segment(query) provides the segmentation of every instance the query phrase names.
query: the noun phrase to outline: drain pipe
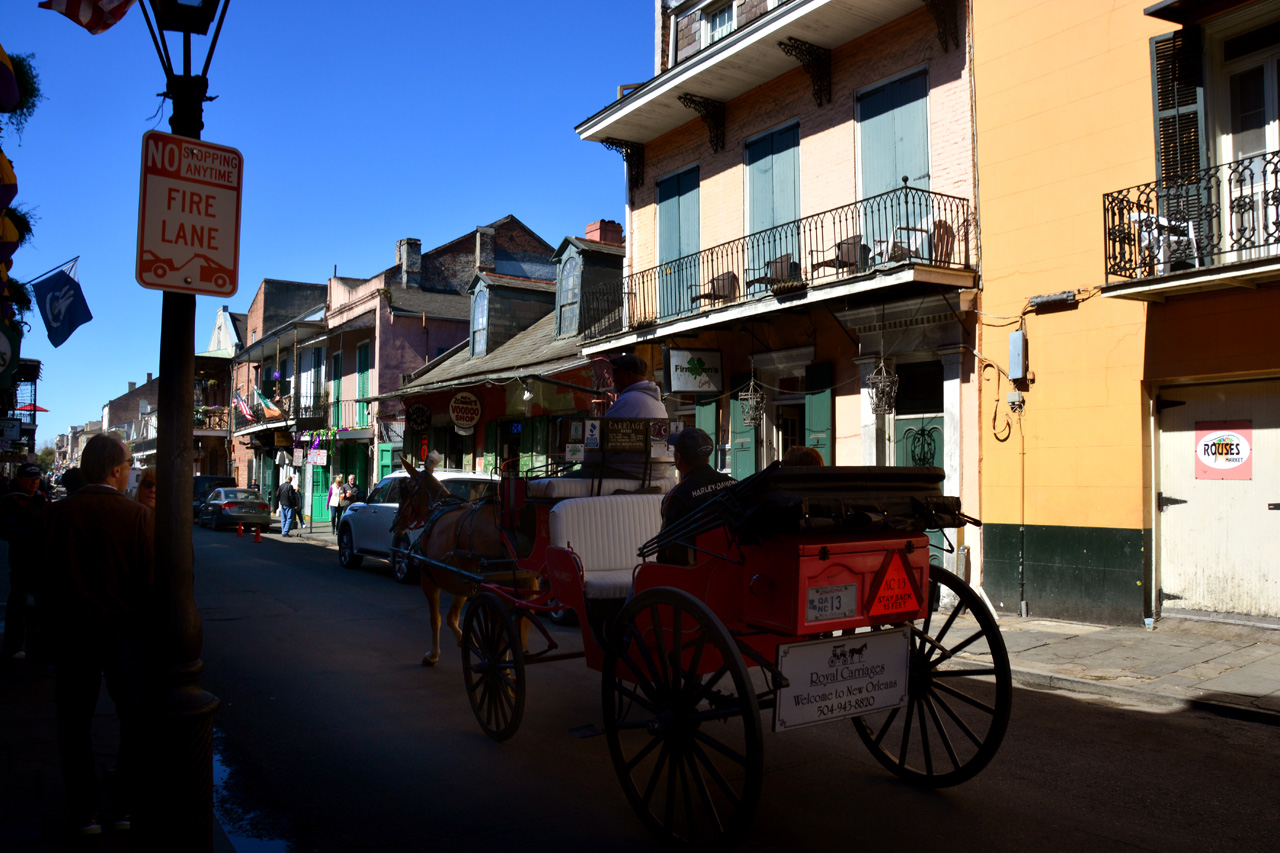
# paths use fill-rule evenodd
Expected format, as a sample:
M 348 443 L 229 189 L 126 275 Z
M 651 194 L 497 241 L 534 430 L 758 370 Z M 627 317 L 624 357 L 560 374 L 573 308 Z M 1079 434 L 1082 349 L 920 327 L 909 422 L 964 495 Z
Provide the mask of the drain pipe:
M 1028 607 L 1025 594 L 1025 549 L 1026 545 L 1025 530 L 1026 487 L 1025 478 L 1025 435 L 1022 422 L 1022 411 L 1020 406 L 1016 412 L 1020 439 L 1020 516 L 1019 533 L 1020 537 L 1019 550 L 1019 611 L 1021 618 L 1029 617 Z

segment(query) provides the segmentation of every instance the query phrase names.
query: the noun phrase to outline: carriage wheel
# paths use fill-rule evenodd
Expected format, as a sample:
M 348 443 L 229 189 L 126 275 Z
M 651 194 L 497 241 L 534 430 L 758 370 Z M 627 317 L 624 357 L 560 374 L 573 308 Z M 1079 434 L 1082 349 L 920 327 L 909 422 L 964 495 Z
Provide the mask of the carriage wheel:
M 465 686 L 475 717 L 486 734 L 497 742 L 505 741 L 515 734 L 521 722 L 525 700 L 525 669 L 518 628 L 519 614 L 511 612 L 497 596 L 486 592 L 468 601 L 463 624 L 462 657 Z
M 629 802 L 650 831 L 664 842 L 692 846 L 729 846 L 745 832 L 759 800 L 763 770 L 761 728 L 757 698 L 741 654 L 726 628 L 705 604 L 680 590 L 661 588 L 643 592 L 630 601 L 617 618 L 605 651 L 603 670 L 604 725 L 613 763 Z
M 873 755 L 881 764 L 906 781 L 929 787 L 946 787 L 968 780 L 982 770 L 994 756 L 1004 736 L 1010 716 L 1012 693 L 1010 666 L 1005 644 L 993 616 L 975 591 L 951 572 L 935 568 L 930 570 L 930 601 L 939 603 L 922 622 L 912 626 L 907 703 L 897 709 L 853 719 L 854 727 Z M 958 652 L 984 652 L 984 645 L 991 658 L 990 666 L 958 667 L 953 659 Z

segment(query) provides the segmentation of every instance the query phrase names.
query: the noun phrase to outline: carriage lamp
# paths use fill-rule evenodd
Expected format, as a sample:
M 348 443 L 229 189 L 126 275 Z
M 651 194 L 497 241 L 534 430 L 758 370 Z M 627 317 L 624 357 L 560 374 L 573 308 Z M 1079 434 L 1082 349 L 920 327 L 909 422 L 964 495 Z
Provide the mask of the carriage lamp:
M 871 399 L 872 414 L 885 415 L 893 412 L 895 408 L 898 379 L 897 375 L 889 372 L 883 357 L 867 379 Z
M 219 0 L 153 0 L 152 7 L 155 13 L 157 25 L 161 30 L 191 34 L 206 35 L 219 5 Z

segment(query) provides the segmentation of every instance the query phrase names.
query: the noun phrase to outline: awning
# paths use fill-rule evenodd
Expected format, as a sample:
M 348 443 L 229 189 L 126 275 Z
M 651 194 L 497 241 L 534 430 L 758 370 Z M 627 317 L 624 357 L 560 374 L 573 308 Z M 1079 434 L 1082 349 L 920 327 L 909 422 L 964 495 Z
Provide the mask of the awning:
M 1182 25 L 1192 24 L 1214 15 L 1245 5 L 1254 0 L 1163 0 L 1144 9 L 1144 15 Z

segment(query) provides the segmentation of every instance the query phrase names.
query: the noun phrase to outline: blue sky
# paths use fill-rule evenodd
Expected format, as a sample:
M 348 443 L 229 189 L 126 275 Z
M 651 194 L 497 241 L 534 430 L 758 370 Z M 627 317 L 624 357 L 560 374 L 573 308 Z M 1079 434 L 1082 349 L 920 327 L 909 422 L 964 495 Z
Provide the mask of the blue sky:
M 240 149 L 244 162 L 239 288 L 236 296 L 197 298 L 196 350 L 206 348 L 219 304 L 244 312 L 264 277 L 324 283 L 336 267 L 341 276 L 370 276 L 393 264 L 397 239 L 417 236 L 425 250 L 512 213 L 553 245 L 601 217 L 622 221 L 625 202 L 621 156 L 575 135 L 572 127 L 614 100 L 617 85 L 652 77 L 653 0 L 474 0 L 468 3 L 233 0 L 212 63 L 203 139 Z M 164 77 L 137 4 L 111 31 L 94 36 L 33 0 L 3 0 L 0 43 L 9 54 L 33 54 L 45 97 L 20 137 L 5 125 L 2 143 L 19 179 L 17 200 L 37 216 L 32 241 L 15 254 L 12 275 L 23 282 L 79 254 L 78 276 L 95 319 L 54 350 L 37 311 L 30 312 L 21 355 L 43 361 L 37 441 L 42 447 L 70 425 L 100 419 L 102 404 L 158 371 L 161 293 L 141 288 L 134 279 L 142 134 L 151 128 L 168 132 L 168 107 L 157 117 Z M 209 41 L 196 37 L 193 53 L 201 64 Z

